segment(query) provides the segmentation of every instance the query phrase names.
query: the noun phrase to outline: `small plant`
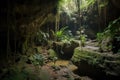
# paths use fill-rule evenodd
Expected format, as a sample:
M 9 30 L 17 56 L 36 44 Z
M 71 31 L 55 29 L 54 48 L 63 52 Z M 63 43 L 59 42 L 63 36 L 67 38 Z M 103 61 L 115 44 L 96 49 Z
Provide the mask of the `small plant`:
M 48 51 L 50 59 L 51 59 L 52 61 L 53 57 L 57 57 L 58 56 L 56 52 L 52 49 L 49 49 Z
M 32 63 L 32 64 L 36 65 L 40 65 L 40 66 L 44 65 L 44 58 L 42 54 L 35 54 L 29 57 L 29 58 Z
M 97 41 L 100 43 L 102 41 L 103 35 L 102 33 L 97 33 Z
M 36 45 L 44 45 L 48 43 L 47 41 L 49 37 L 49 34 L 47 33 L 41 32 L 43 31 L 38 31 L 35 37 L 35 40 L 34 41 Z
M 80 38 L 81 42 L 81 46 L 85 46 L 86 38 L 86 36 L 85 35 L 81 35 Z
M 80 44 L 79 42 L 81 48 L 85 46 L 85 43 L 87 39 L 87 35 L 85 33 L 85 28 L 84 27 L 80 27 L 78 31 L 76 31 L 77 37 L 76 35 L 76 39 L 80 40 Z
M 55 67 L 55 64 L 58 59 L 57 57 L 53 57 L 52 60 L 54 64 Z
M 59 30 L 55 32 L 52 30 L 51 30 L 54 37 L 57 41 L 59 41 L 63 40 L 66 36 L 65 35 L 65 30 L 69 27 L 65 26 L 67 27 L 63 27 Z
M 103 33 L 108 36 L 114 37 L 117 33 L 118 35 L 120 31 L 120 16 L 119 18 L 114 20 L 115 21 L 110 22 L 108 26 L 104 31 Z
M 52 60 L 55 66 L 55 62 L 57 61 L 58 57 L 56 56 L 58 56 L 56 52 L 52 49 L 49 49 L 48 52 L 49 52 L 50 60 Z

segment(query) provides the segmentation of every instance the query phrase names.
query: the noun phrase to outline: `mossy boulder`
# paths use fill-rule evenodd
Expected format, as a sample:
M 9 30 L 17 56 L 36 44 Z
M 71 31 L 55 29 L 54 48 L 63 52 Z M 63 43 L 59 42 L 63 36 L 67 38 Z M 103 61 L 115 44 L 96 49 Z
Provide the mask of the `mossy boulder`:
M 102 78 L 100 79 L 109 78 L 113 78 L 112 80 L 117 77 L 118 78 L 120 78 L 119 75 L 120 77 L 120 70 L 119 72 L 120 68 L 120 55 L 118 54 L 114 55 L 112 54 L 102 53 L 101 55 L 101 53 L 89 50 L 82 49 L 82 51 L 79 47 L 75 49 L 72 59 L 73 63 L 78 66 L 79 70 L 79 73 L 83 75 L 87 75 L 93 77 L 100 78 L 98 79 Z
M 74 49 L 79 46 L 79 43 L 73 40 L 72 41 L 64 42 L 53 42 L 53 48 L 60 58 L 69 59 L 71 58 L 74 52 Z
M 57 53 L 52 49 L 49 49 L 48 51 L 50 59 L 51 58 L 58 57 Z

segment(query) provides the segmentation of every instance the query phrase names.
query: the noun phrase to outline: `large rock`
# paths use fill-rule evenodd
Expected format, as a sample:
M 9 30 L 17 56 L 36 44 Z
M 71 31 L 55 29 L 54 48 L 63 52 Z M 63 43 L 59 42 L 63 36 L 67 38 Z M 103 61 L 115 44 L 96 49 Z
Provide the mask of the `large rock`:
M 103 38 L 103 39 L 99 45 L 100 48 L 99 48 L 101 52 L 107 52 L 111 51 L 112 47 L 112 41 L 111 37 L 105 37 L 107 38 Z
M 72 56 L 74 52 L 74 49 L 79 46 L 79 43 L 73 40 L 72 41 L 64 42 L 54 42 L 53 45 L 53 49 L 58 53 L 59 57 L 66 59 L 70 59 Z
M 99 79 L 107 79 L 114 80 L 116 78 L 120 78 L 119 75 L 120 77 L 120 70 L 119 72 L 120 68 L 120 55 L 118 54 L 115 55 L 111 54 L 105 54 L 107 53 L 101 54 L 101 53 L 89 50 L 86 50 L 82 49 L 82 50 L 78 47 L 77 49 L 76 47 L 74 54 L 72 58 L 73 63 L 78 66 L 79 70 L 78 70 L 81 75 L 86 75 Z

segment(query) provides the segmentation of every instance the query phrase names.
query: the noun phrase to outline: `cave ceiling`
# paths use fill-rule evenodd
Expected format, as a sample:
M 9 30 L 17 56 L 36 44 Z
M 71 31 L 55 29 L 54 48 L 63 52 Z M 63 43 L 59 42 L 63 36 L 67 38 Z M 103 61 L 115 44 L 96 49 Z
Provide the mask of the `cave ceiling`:
M 40 26 L 46 21 L 50 14 L 51 15 L 55 15 L 56 13 L 57 4 L 58 0 L 0 0 L 0 10 L 1 24 L 0 22 L 1 28 L 7 29 L 5 27 L 9 25 L 14 25 L 18 27 L 18 26 L 27 25 L 27 26 L 32 25 Z

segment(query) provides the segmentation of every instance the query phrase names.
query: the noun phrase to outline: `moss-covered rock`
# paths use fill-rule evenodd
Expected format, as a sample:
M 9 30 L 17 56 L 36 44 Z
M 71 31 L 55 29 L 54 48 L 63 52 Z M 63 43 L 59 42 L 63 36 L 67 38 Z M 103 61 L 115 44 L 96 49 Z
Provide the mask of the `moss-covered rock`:
M 48 51 L 50 58 L 57 57 L 58 57 L 57 53 L 52 49 L 49 49 Z
M 85 49 L 81 50 L 79 47 L 75 49 L 74 54 L 72 58 L 73 63 L 78 66 L 79 69 L 81 74 L 86 75 L 88 75 L 94 77 L 96 76 L 98 79 L 98 77 L 100 78 L 107 77 L 108 79 L 108 76 L 111 77 L 109 76 L 114 77 L 119 77 L 120 75 L 120 70 L 119 72 L 120 68 L 120 55 L 118 54 L 115 55 L 111 54 L 103 54 L 101 53 L 88 50 L 83 50 Z
M 74 49 L 79 46 L 79 43 L 73 40 L 72 41 L 64 42 L 53 42 L 53 49 L 56 51 L 60 58 L 69 59 L 71 58 L 74 52 Z

